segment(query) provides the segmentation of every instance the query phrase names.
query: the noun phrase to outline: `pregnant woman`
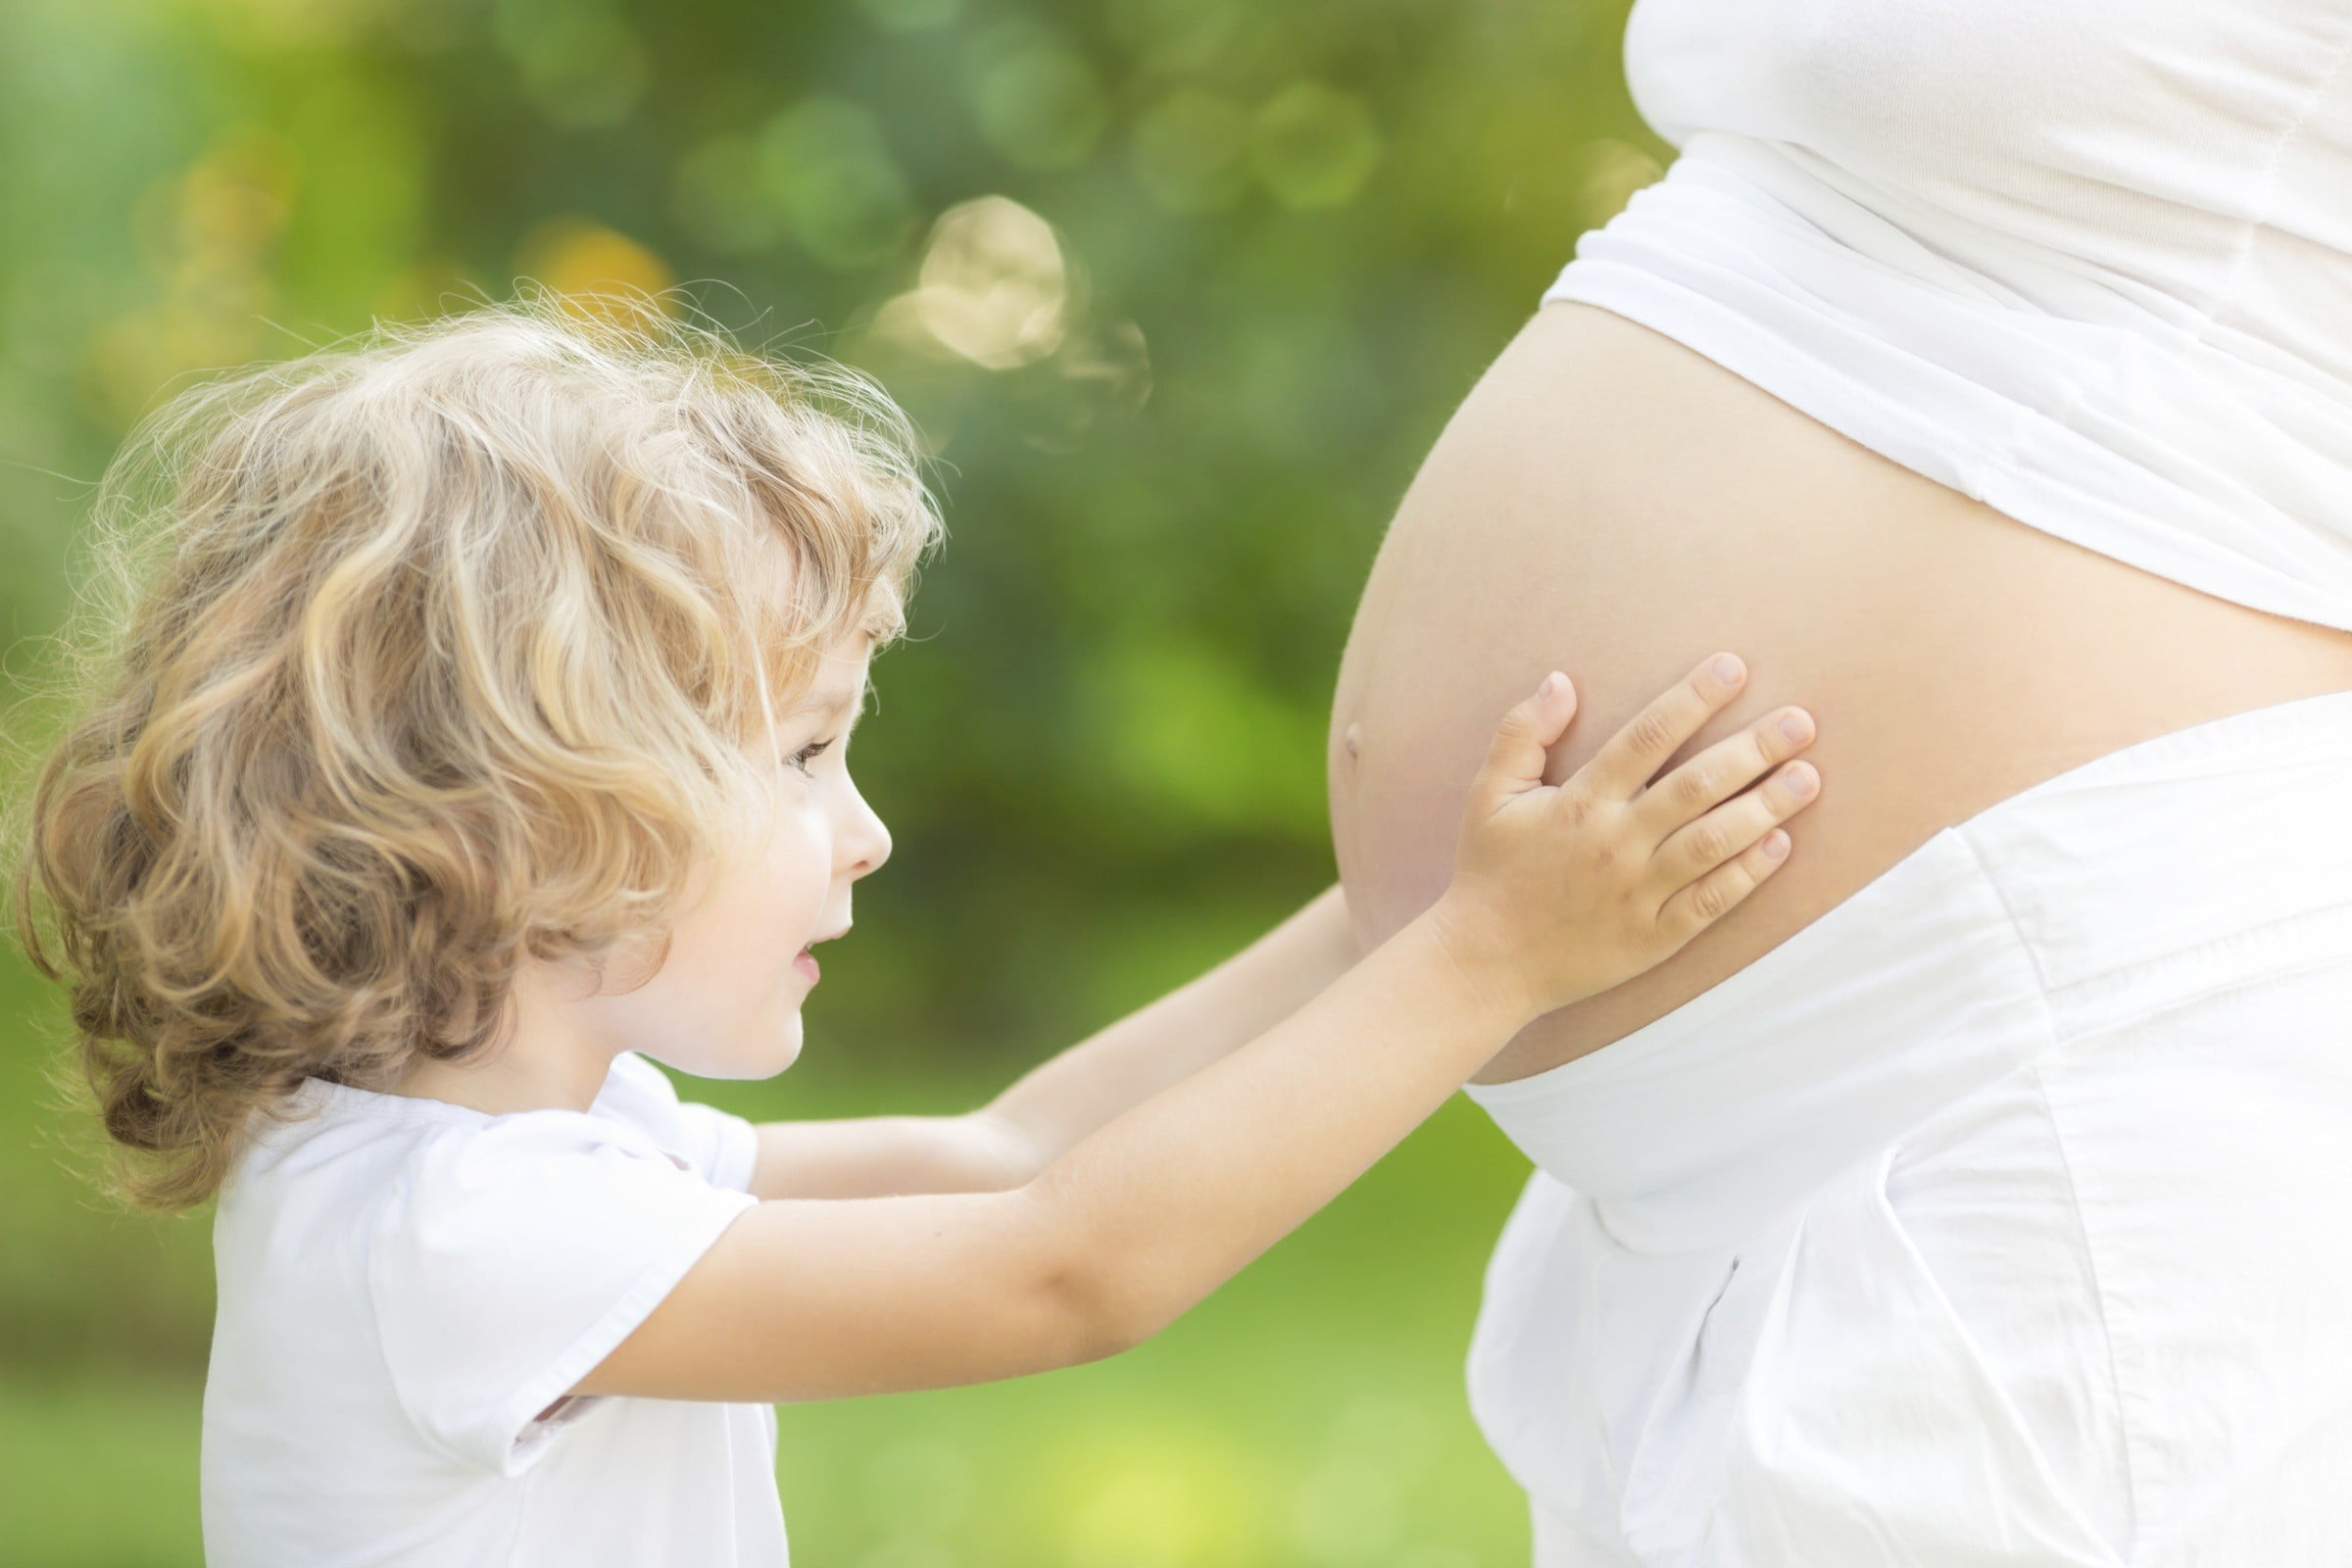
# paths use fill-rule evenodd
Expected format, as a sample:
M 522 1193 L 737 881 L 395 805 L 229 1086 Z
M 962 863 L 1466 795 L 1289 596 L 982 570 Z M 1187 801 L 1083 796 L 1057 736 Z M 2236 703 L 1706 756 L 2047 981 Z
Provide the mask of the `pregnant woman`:
M 1752 682 L 1691 749 L 1791 701 L 1817 715 L 1824 799 L 1797 821 L 1789 869 L 1659 968 L 1531 1025 L 1471 1089 L 1537 1167 L 1492 1264 L 1469 1372 L 1475 1414 L 1532 1501 L 1538 1565 L 2303 1564 L 2352 1561 L 2352 0 L 1641 0 L 1625 40 L 1636 103 L 1682 158 L 1579 254 L 1451 421 L 1404 500 L 1372 570 L 1338 679 L 1330 753 L 1335 848 L 1359 940 L 1381 941 L 1438 895 L 1486 716 L 1553 665 L 1575 677 L 1585 705 L 1554 770 L 1565 777 L 1653 692 L 1710 647 L 1740 649 Z

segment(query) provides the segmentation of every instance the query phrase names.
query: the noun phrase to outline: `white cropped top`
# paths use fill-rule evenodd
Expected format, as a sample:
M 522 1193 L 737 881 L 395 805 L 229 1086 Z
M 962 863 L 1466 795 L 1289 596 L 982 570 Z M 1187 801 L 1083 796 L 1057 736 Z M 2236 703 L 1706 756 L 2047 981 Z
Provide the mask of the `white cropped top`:
M 2225 600 L 2352 630 L 2352 3 L 2340 0 L 1640 0 L 1625 37 L 1628 78 L 1640 112 L 1683 156 L 1613 221 L 1587 236 L 1546 299 L 1592 303 L 1673 337 L 1875 451 L 2038 528 Z

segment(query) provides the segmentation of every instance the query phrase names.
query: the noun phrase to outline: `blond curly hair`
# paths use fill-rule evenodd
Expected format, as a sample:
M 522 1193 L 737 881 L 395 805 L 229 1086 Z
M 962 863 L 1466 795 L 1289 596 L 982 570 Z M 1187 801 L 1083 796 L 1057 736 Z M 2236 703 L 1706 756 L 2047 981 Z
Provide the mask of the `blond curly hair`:
M 305 1076 L 387 1089 L 419 1057 L 466 1060 L 492 1049 L 522 957 L 604 964 L 625 946 L 666 956 L 669 918 L 696 863 L 730 853 L 775 788 L 773 716 L 843 635 L 897 638 L 917 563 L 944 534 L 905 417 L 872 382 L 836 365 L 776 363 L 670 317 L 651 298 L 590 317 L 542 296 L 406 326 L 196 386 L 141 421 L 100 484 L 90 534 L 98 566 L 62 640 L 69 723 L 15 810 L 13 903 L 20 939 L 42 975 L 70 986 L 78 1071 L 112 1143 L 114 1191 L 166 1211 L 201 1203 L 228 1179 L 256 1113 L 277 1111 Z M 52 912 L 60 963 L 38 930 L 36 892 Z

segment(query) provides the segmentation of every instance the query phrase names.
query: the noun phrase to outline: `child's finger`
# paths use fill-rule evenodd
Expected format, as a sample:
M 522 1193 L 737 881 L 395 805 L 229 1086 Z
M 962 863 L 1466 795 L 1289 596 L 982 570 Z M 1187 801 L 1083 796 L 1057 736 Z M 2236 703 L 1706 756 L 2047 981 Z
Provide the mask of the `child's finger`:
M 1819 775 L 1810 762 L 1792 761 L 1758 788 L 1739 796 L 1671 834 L 1660 846 L 1651 863 L 1667 886 L 1678 888 L 1696 879 L 1738 853 L 1762 842 L 1784 821 L 1811 804 L 1819 792 Z
M 1734 735 L 1712 745 L 1656 781 L 1634 802 L 1631 820 L 1651 835 L 1652 842 L 1661 841 L 1751 784 L 1760 775 L 1809 746 L 1817 736 L 1810 714 L 1800 708 L 1789 708 L 1769 714 Z
M 1759 884 L 1786 862 L 1790 845 L 1787 831 L 1776 826 L 1726 863 L 1678 891 L 1661 908 L 1657 923 L 1660 931 L 1680 947 L 1745 899 Z
M 1712 657 L 1657 698 L 1613 735 L 1577 775 L 1593 796 L 1625 802 L 1633 799 L 1680 746 L 1740 690 L 1746 676 L 1745 664 L 1728 653 Z
M 1549 749 L 1564 732 L 1578 706 L 1574 685 L 1562 672 L 1552 671 L 1533 695 L 1514 706 L 1500 721 L 1489 755 L 1472 786 L 1472 809 L 1477 817 L 1489 816 L 1511 797 L 1541 786 Z

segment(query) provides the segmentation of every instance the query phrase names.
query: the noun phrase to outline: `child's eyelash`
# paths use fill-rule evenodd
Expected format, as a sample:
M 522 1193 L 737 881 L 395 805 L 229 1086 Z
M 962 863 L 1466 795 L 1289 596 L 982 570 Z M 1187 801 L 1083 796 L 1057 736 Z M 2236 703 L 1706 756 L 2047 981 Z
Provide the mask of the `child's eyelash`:
M 806 773 L 809 762 L 831 746 L 832 742 L 829 740 L 810 744 L 799 750 L 788 759 L 790 765 Z

